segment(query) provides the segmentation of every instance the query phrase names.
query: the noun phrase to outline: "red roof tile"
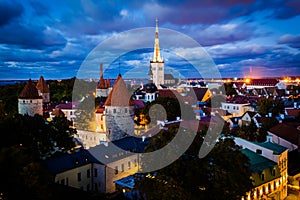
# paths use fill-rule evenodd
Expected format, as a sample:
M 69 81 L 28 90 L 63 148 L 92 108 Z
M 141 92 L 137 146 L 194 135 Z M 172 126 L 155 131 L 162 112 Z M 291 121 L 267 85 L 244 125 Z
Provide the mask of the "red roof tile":
M 269 130 L 270 132 L 296 145 L 299 147 L 300 143 L 300 130 L 292 126 L 288 125 L 284 123 L 281 123 L 273 127 Z
M 48 86 L 46 82 L 43 77 L 44 76 L 40 76 L 40 78 L 37 84 L 36 88 L 42 93 L 50 93 L 49 87 Z
M 41 98 L 43 97 L 39 96 L 38 91 L 35 85 L 31 79 L 29 79 L 29 80 L 22 91 L 19 96 L 20 99 L 43 99 Z
M 122 75 L 119 75 L 114 84 L 112 89 L 107 98 L 104 105 L 107 106 L 134 106 L 134 103 L 129 93 L 125 83 L 121 76 Z

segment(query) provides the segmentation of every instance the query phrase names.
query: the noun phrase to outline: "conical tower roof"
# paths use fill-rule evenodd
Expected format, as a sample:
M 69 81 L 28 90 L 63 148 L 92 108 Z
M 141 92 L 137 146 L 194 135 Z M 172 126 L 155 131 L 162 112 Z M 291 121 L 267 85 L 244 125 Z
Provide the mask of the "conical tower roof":
M 120 74 L 119 75 L 116 80 L 111 91 L 108 96 L 106 101 L 104 105 L 107 106 L 118 106 L 122 107 L 129 106 L 133 106 L 134 104 L 133 100 L 132 100 L 131 96 L 128 91 L 125 83 Z
M 29 79 L 29 80 L 22 91 L 19 96 L 19 99 L 43 99 L 41 98 L 43 97 L 39 96 L 38 91 L 35 85 L 31 79 Z
M 40 76 L 40 78 L 37 84 L 36 88 L 42 93 L 50 93 L 49 87 L 48 86 L 46 82 L 43 77 L 44 76 Z

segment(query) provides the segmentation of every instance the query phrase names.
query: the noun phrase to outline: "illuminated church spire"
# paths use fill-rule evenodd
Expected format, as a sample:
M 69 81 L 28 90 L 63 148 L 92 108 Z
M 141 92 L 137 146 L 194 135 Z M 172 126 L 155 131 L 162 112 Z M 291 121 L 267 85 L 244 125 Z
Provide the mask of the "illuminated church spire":
M 163 60 L 160 55 L 159 41 L 158 32 L 158 20 L 156 17 L 156 27 L 155 40 L 154 49 L 153 62 L 163 62 Z

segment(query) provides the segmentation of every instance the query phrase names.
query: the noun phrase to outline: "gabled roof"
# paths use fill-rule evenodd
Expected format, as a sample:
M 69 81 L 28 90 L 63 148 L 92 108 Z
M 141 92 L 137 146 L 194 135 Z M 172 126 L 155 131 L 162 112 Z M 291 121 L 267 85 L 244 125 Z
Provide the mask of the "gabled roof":
M 48 86 L 46 82 L 43 77 L 44 76 L 40 76 L 40 78 L 36 86 L 37 89 L 42 93 L 50 93 L 50 91 Z
M 268 168 L 272 169 L 278 164 L 273 161 L 266 158 L 246 148 L 241 150 L 243 154 L 244 154 L 249 158 L 250 162 L 250 167 L 252 172 L 259 172 L 259 173 Z
M 242 117 L 243 118 L 247 113 L 249 115 L 251 119 L 256 115 L 259 113 L 252 111 L 248 111 L 244 113 Z M 259 114 L 259 116 L 260 116 L 260 115 Z
M 119 75 L 116 80 L 116 81 L 113 86 L 113 87 L 106 100 L 104 105 L 107 106 L 121 106 L 119 107 L 128 106 L 134 106 L 134 104 L 130 94 L 129 93 L 125 83 L 120 74 Z
M 288 150 L 287 148 L 280 145 L 276 144 L 272 142 L 253 142 L 253 143 L 265 148 L 270 149 L 268 150 L 272 150 L 274 155 L 279 155 L 285 151 Z
M 60 173 L 89 164 L 94 163 L 102 164 L 90 153 L 90 152 L 84 149 L 80 149 L 78 152 L 70 153 L 59 153 L 56 155 L 45 161 L 45 164 L 48 169 L 52 174 L 56 174 Z
M 29 79 L 29 80 L 22 91 L 19 96 L 19 99 L 43 99 L 41 98 L 43 97 L 39 96 L 38 91 L 35 85 L 31 79 Z
M 141 153 L 145 150 L 144 149 L 149 143 L 150 138 L 145 138 L 144 142 L 141 138 L 129 136 L 124 138 L 117 140 L 109 142 L 106 145 L 102 144 L 89 148 L 88 151 L 97 159 L 104 162 L 104 163 L 108 163 L 116 161 L 124 158 L 130 156 L 134 155 L 137 153 Z
M 269 132 L 270 132 L 281 138 L 290 142 L 293 144 L 298 145 L 299 147 L 300 143 L 300 130 L 292 126 L 288 125 L 284 123 L 280 123 L 270 129 Z
M 195 94 L 198 101 L 202 101 L 206 93 L 209 91 L 208 88 L 204 88 L 192 87 L 193 91 Z M 191 94 L 192 91 L 189 92 L 191 93 L 188 93 L 188 95 L 193 96 L 192 92 Z
M 300 110 L 299 108 L 293 108 L 291 109 L 285 109 L 286 112 L 288 116 L 292 116 L 297 117 L 299 116 Z

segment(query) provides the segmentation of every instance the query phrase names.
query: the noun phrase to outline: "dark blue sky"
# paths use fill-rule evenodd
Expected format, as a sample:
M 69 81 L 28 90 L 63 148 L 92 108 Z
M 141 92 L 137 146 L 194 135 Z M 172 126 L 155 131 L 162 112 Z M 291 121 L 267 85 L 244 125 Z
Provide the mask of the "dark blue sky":
M 0 0 L 0 79 L 37 79 L 41 74 L 47 79 L 60 79 L 74 77 L 77 73 L 86 57 L 98 46 L 104 41 L 124 31 L 146 27 L 154 27 L 156 16 L 159 20 L 159 27 L 177 31 L 197 41 L 212 59 L 223 77 L 240 77 L 285 76 L 300 75 L 300 0 L 233 0 L 223 1 L 219 0 L 195 1 L 168 0 L 158 1 L 146 1 L 134 0 L 130 1 L 62 0 L 41 1 L 5 0 Z M 144 51 L 136 51 L 120 58 L 120 69 L 138 69 L 132 73 L 139 77 L 146 77 L 152 52 L 148 49 Z M 184 61 L 187 57 L 179 58 L 174 58 L 167 47 L 169 41 L 160 35 L 160 43 L 165 60 L 166 69 L 189 69 L 188 64 Z M 154 42 L 154 33 L 137 37 L 133 36 L 131 41 L 124 41 L 124 45 L 140 44 L 147 40 Z M 193 56 L 191 49 L 180 49 L 180 54 L 189 57 Z M 99 63 L 94 63 L 94 73 L 89 73 L 92 78 L 98 77 Z M 118 65 L 104 62 L 104 66 L 116 67 L 114 72 L 118 71 Z M 105 61 L 106 55 L 99 53 L 99 62 Z M 114 78 L 115 74 L 107 70 L 105 76 Z

